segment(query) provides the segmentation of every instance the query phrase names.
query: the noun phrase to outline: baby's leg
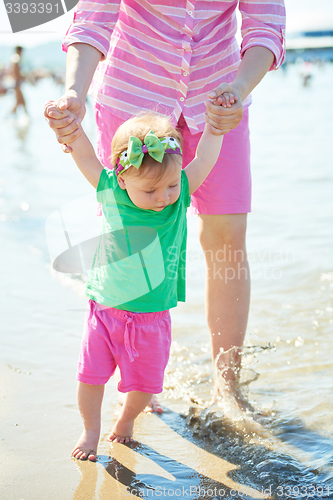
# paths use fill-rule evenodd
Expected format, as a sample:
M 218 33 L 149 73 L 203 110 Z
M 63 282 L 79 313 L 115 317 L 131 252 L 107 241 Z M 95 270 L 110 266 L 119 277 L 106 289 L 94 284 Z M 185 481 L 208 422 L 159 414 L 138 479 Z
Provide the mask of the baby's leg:
M 77 391 L 79 408 L 83 421 L 84 429 L 72 453 L 75 458 L 82 460 L 86 460 L 87 458 L 92 461 L 96 461 L 97 455 L 97 447 L 100 435 L 101 415 L 101 408 L 104 391 L 104 385 L 92 385 L 79 382 L 78 385 L 78 393 Z
M 134 422 L 135 418 L 141 413 L 151 400 L 152 394 L 138 391 L 131 391 L 126 394 L 125 401 L 122 407 L 120 417 L 119 417 L 108 438 L 111 441 L 122 443 L 127 443 L 132 441 L 132 437 Z
M 159 402 L 156 395 L 152 394 L 151 399 L 148 404 L 144 409 L 143 411 L 146 413 L 151 413 L 151 412 L 155 413 L 160 414 L 164 412 L 163 408 Z M 118 400 L 121 406 L 125 403 L 126 394 L 118 391 Z M 117 368 L 114 375 L 115 382 L 117 383 L 119 382 L 121 378 L 119 369 L 117 366 Z

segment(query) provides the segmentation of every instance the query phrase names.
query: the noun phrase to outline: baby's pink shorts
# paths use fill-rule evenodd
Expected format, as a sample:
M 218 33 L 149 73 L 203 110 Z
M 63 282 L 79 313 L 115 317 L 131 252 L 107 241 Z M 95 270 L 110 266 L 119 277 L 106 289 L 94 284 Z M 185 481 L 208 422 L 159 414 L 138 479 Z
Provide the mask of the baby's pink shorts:
M 90 299 L 89 301 L 86 316 L 85 327 L 79 359 L 77 374 L 77 379 L 81 382 L 93 385 L 104 385 L 114 373 L 117 366 L 119 366 L 121 377 L 118 387 L 119 392 L 139 391 L 154 394 L 162 392 L 164 373 L 169 357 L 171 341 L 171 320 L 169 311 L 145 313 L 138 313 L 125 311 L 103 306 Z
M 206 180 L 192 195 L 190 213 L 195 214 L 228 214 L 247 213 L 251 211 L 251 183 L 250 160 L 250 146 L 248 120 L 248 108 L 244 110 L 243 118 L 239 125 L 224 136 L 222 148 L 218 160 Z M 114 133 L 124 120 L 112 114 L 108 108 L 96 103 L 95 114 L 97 126 L 97 155 L 104 166 L 110 167 L 111 143 Z M 191 134 L 182 114 L 178 123 L 183 139 L 183 166 L 185 167 L 194 157 L 196 148 L 202 133 Z

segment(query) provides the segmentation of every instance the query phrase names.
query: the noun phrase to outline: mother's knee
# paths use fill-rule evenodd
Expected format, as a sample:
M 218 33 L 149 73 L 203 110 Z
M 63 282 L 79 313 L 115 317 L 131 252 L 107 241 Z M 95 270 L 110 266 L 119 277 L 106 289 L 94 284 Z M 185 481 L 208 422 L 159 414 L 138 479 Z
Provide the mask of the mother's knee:
M 247 214 L 229 214 L 227 215 L 199 215 L 199 237 L 201 245 L 204 251 L 214 250 L 216 251 L 224 249 L 237 250 L 245 251 L 245 244 L 247 221 Z

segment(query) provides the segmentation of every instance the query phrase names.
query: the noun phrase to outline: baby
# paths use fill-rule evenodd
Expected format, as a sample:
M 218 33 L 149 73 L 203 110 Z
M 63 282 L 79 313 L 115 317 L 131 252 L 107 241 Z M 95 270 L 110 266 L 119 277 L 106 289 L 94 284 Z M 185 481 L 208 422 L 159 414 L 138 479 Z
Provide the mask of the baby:
M 171 124 L 167 117 L 156 113 L 146 113 L 130 119 L 119 127 L 112 141 L 111 169 L 104 167 L 97 158 L 91 144 L 83 131 L 71 145 L 73 158 L 84 176 L 97 190 L 97 200 L 102 204 L 103 222 L 101 234 L 87 283 L 89 302 L 77 372 L 78 386 L 78 403 L 83 422 L 84 430 L 72 453 L 76 459 L 96 461 L 101 421 L 101 407 L 105 385 L 118 366 L 121 376 L 117 389 L 126 395 L 120 415 L 108 439 L 121 443 L 132 441 L 134 420 L 150 401 L 152 395 L 162 392 L 164 372 L 169 356 L 171 340 L 171 325 L 169 309 L 185 299 L 185 263 L 187 228 L 186 213 L 191 194 L 203 183 L 217 160 L 224 136 L 214 135 L 207 123 L 197 148 L 195 158 L 182 170 L 182 141 L 179 133 Z M 49 103 L 48 112 L 59 109 Z M 222 97 L 222 102 L 230 101 L 230 96 Z

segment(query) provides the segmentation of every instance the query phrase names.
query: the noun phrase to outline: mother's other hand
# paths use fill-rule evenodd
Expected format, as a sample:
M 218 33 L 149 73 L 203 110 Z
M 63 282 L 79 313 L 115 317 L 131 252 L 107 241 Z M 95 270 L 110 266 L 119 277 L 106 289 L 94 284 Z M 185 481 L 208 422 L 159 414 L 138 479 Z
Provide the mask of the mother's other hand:
M 206 122 L 214 128 L 210 128 L 211 133 L 215 135 L 223 135 L 235 128 L 236 128 L 242 119 L 243 115 L 243 108 L 242 99 L 236 88 L 227 83 L 223 83 L 209 93 L 209 97 L 215 101 L 206 101 L 206 111 L 205 118 Z M 232 93 L 236 98 L 236 102 L 230 107 L 225 107 L 221 106 L 222 101 L 218 98 L 224 93 Z
M 52 129 L 56 134 L 58 142 L 62 145 L 63 151 L 68 153 L 72 151 L 68 145 L 76 139 L 80 133 L 79 126 L 83 119 L 86 111 L 84 103 L 78 98 L 75 92 L 67 91 L 55 104 L 53 101 L 49 101 L 45 104 L 44 111 L 44 115 Z

